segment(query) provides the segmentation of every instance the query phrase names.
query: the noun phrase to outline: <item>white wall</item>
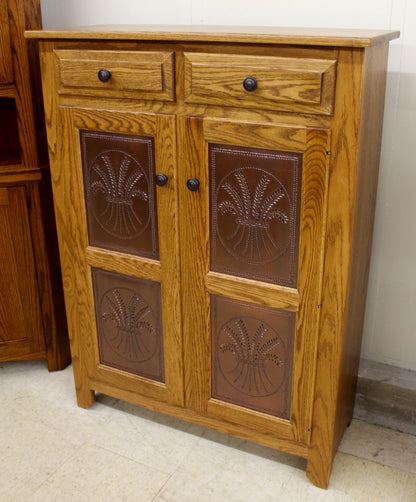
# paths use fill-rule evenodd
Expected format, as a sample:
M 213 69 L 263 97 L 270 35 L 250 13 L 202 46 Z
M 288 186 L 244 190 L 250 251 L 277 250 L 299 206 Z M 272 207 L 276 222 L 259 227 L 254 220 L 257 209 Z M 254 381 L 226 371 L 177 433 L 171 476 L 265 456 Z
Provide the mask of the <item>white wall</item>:
M 128 0 L 42 0 L 44 28 L 114 23 L 151 24 L 208 24 L 298 26 L 398 29 L 402 32 L 401 39 L 391 42 L 380 175 L 374 239 L 362 353 L 362 357 L 416 370 L 416 73 L 416 2 L 412 0 L 296 0 L 289 1 L 267 0 L 158 0 L 151 1 Z

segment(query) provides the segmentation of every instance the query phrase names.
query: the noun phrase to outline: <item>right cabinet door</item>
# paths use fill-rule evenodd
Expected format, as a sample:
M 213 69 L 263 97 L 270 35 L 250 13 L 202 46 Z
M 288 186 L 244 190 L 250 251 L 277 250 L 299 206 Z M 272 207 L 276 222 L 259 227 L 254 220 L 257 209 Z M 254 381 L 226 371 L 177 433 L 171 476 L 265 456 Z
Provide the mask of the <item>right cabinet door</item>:
M 180 125 L 184 155 L 180 180 L 182 271 L 186 404 L 204 415 L 307 444 L 311 419 L 319 310 L 328 164 L 329 132 L 323 129 L 185 117 Z M 187 182 L 194 179 L 199 181 L 198 189 L 193 185 Z

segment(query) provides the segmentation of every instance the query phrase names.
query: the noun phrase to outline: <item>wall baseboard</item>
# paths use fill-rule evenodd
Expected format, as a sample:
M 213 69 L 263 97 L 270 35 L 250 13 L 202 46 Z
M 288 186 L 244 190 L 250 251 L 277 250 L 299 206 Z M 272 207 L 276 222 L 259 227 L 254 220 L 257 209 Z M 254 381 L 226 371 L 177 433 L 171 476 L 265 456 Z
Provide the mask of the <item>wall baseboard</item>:
M 410 434 L 416 435 L 416 371 L 408 370 L 389 365 L 368 360 L 362 359 L 360 363 L 354 412 L 354 418 Z

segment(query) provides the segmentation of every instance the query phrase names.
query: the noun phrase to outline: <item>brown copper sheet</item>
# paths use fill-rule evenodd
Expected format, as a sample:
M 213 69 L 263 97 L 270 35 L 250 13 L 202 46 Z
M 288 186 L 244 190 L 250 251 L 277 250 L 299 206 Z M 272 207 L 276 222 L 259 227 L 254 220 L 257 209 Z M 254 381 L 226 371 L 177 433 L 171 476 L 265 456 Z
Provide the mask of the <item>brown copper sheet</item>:
M 163 349 L 163 339 L 160 302 L 160 284 L 151 281 L 128 277 L 123 275 L 96 269 L 92 269 L 100 359 L 101 363 L 115 368 L 163 382 L 164 378 Z
M 296 287 L 297 279 L 299 236 L 299 225 L 302 155 L 297 153 L 283 152 L 210 144 L 209 155 L 211 194 L 211 270 L 292 287 Z
M 158 251 L 154 177 L 154 149 L 153 138 L 88 131 L 81 131 L 80 135 L 86 204 L 89 239 L 90 245 L 157 259 Z
M 283 418 L 289 419 L 290 409 L 295 321 L 295 313 L 282 311 L 277 309 L 256 306 L 240 301 L 222 298 L 213 295 L 211 299 L 212 305 L 212 396 L 218 399 Z

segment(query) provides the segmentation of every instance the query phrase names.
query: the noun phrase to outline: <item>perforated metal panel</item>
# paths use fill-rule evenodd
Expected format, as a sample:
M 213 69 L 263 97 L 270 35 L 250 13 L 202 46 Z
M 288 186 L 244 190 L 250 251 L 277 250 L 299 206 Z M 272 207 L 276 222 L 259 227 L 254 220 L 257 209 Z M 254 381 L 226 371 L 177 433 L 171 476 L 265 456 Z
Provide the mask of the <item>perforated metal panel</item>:
M 302 154 L 279 152 L 259 149 L 217 145 L 209 145 L 209 156 L 211 187 L 211 269 L 220 272 L 295 287 L 297 282 Z
M 152 281 L 128 277 L 120 274 L 93 269 L 93 280 L 100 360 L 103 364 L 159 381 L 164 381 L 163 354 L 163 336 L 160 306 L 161 302 L 160 293 L 160 284 Z
M 157 225 L 154 180 L 154 147 L 153 138 L 88 131 L 80 132 L 89 238 L 90 245 L 158 259 Z
M 240 301 L 212 296 L 212 394 L 215 398 L 284 418 L 289 418 L 291 390 L 295 320 L 295 314 L 276 309 L 256 306 Z

